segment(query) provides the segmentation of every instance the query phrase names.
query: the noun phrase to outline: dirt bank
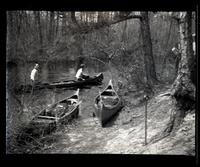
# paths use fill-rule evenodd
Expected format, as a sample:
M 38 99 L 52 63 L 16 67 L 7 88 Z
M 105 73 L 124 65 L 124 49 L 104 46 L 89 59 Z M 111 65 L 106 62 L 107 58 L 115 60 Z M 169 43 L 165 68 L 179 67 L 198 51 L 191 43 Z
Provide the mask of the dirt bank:
M 144 105 L 135 106 L 134 101 L 129 98 L 129 105 L 123 108 L 121 112 L 104 128 L 101 127 L 97 118 L 93 118 L 91 114 L 93 110 L 93 96 L 89 96 L 95 91 L 92 89 L 82 91 L 81 95 L 83 102 L 81 108 L 81 115 L 73 124 L 66 127 L 61 131 L 52 134 L 50 138 L 55 140 L 46 143 L 43 148 L 31 153 L 70 153 L 74 154 L 87 153 L 130 154 L 170 154 L 191 155 L 195 155 L 195 116 L 194 112 L 187 115 L 179 129 L 172 135 L 166 137 L 154 143 L 150 142 L 154 137 L 159 135 L 164 129 L 169 120 L 171 111 L 173 105 L 169 95 L 161 97 L 159 95 L 164 93 L 163 91 L 159 93 L 148 102 L 148 127 L 147 136 L 148 144 L 144 146 Z M 83 98 L 83 94 L 87 94 L 88 95 Z M 134 97 L 130 93 L 129 97 Z

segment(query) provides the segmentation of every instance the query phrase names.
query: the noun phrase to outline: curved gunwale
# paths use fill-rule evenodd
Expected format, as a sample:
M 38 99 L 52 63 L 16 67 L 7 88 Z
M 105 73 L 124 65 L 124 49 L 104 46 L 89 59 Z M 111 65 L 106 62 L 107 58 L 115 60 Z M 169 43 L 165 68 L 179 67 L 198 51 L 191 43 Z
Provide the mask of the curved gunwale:
M 108 92 L 114 92 L 115 96 L 117 96 L 118 102 L 117 104 L 110 106 L 111 105 L 108 106 L 103 103 L 102 102 L 103 106 L 104 107 L 110 109 L 112 109 L 119 105 L 120 101 L 120 99 L 118 95 L 114 89 L 113 87 L 112 80 L 110 80 L 108 86 L 100 93 L 98 93 L 100 94 L 96 96 L 95 101 L 95 105 L 96 103 L 96 99 L 100 96 L 104 96 L 105 95 L 101 95 L 108 90 L 110 91 Z M 108 89 L 109 86 L 111 86 L 111 89 Z M 98 105 L 97 105 L 94 106 L 98 108 Z
M 98 74 L 86 80 L 80 81 L 70 80 L 62 81 L 58 81 L 51 83 L 39 83 L 41 84 L 36 83 L 34 87 L 34 89 L 37 89 L 50 88 L 50 89 L 55 87 L 59 88 L 66 87 L 74 87 L 78 86 L 77 87 L 82 85 L 83 84 L 93 84 L 100 83 L 103 79 L 103 73 L 98 73 Z M 29 85 L 21 85 L 15 88 L 16 93 L 20 93 L 21 90 L 22 92 L 22 90 L 26 92 L 28 92 L 32 89 L 32 85 L 28 84 Z
M 67 117 L 65 116 L 72 114 L 70 113 L 74 113 L 72 112 L 77 109 L 78 105 L 80 104 L 79 99 L 79 88 L 75 93 L 70 96 L 66 98 L 64 98 L 61 100 L 60 100 L 51 106 L 51 110 L 52 109 L 57 105 L 62 102 L 65 101 L 72 99 L 74 99 L 73 96 L 77 96 L 76 101 L 73 102 L 77 103 L 73 105 L 76 106 L 71 111 L 66 113 L 66 114 L 59 118 L 60 119 L 64 118 L 62 117 Z M 39 116 L 44 110 L 48 109 L 48 107 L 47 107 L 43 109 L 37 114 L 36 114 L 32 120 L 33 120 Z
M 74 94 L 67 99 L 65 100 L 73 99 L 75 99 L 71 97 L 76 96 L 78 97 L 76 98 L 77 100 L 73 102 L 75 102 L 74 106 L 74 110 L 73 108 L 70 112 L 65 112 L 67 113 L 60 118 L 58 119 L 61 119 L 69 115 L 75 111 L 78 107 L 80 103 L 79 100 L 79 88 Z
M 103 74 L 104 73 L 100 73 L 88 79 L 81 81 L 70 80 L 66 81 L 56 82 L 49 84 L 49 86 L 53 86 L 56 85 L 54 86 L 58 85 L 56 86 L 64 84 L 70 84 L 68 85 L 73 84 L 71 85 L 75 84 L 79 84 L 86 83 L 92 81 L 99 80 L 99 78 L 102 78 Z M 69 83 L 71 82 L 69 81 L 75 81 L 73 82 Z
M 104 126 L 105 123 L 120 109 L 121 104 L 121 100 L 120 98 L 114 89 L 112 84 L 112 80 L 110 80 L 108 85 L 100 94 L 96 96 L 95 101 L 95 114 L 99 119 L 102 126 Z M 98 103 L 98 97 L 100 100 L 100 96 L 101 96 L 108 97 L 109 99 L 109 95 L 107 96 L 106 96 L 107 93 L 111 93 L 110 98 L 114 97 L 113 96 L 117 98 L 118 100 L 117 104 L 113 105 L 105 105 L 102 100 L 101 105 L 96 104 Z M 105 93 L 103 92 L 106 92 L 105 95 L 103 95 L 101 95 Z

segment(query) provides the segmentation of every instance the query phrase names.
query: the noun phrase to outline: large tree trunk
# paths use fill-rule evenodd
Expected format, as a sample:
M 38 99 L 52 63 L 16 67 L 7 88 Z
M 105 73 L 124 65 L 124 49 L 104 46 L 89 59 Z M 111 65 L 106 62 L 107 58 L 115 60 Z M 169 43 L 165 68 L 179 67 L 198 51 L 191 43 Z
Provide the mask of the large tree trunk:
M 74 26 L 79 28 L 79 25 L 76 19 L 75 12 L 71 12 L 71 18 L 72 22 L 74 25 Z
M 62 30 L 62 35 L 67 35 L 65 34 L 66 32 L 66 13 L 64 11 L 62 14 L 62 27 L 61 32 Z
M 148 12 L 141 12 L 141 17 L 142 15 L 141 22 L 141 27 L 140 25 L 142 38 L 143 43 L 144 59 L 146 75 L 147 84 L 152 86 L 153 84 L 157 82 L 156 72 L 155 67 L 154 59 L 153 57 L 152 44 L 150 30 L 149 20 L 148 16 Z
M 59 35 L 59 12 L 56 12 L 56 17 L 57 15 L 56 20 L 56 22 L 55 35 L 57 38 Z
M 51 44 L 53 42 L 54 38 L 54 12 L 50 12 L 50 18 L 49 29 L 48 40 Z
M 38 17 L 37 23 L 38 22 L 39 35 L 40 47 L 41 47 L 40 52 L 42 53 L 43 44 L 43 40 L 42 29 L 40 16 L 40 12 L 37 13 Z
M 7 14 L 7 53 L 6 51 L 7 55 L 6 57 L 8 60 L 6 61 L 9 61 L 13 55 L 14 58 L 14 45 L 15 47 L 14 42 L 14 37 L 13 39 L 14 35 L 13 18 L 12 11 L 8 11 Z
M 191 12 L 180 12 L 180 20 L 179 24 L 180 34 L 181 58 L 179 65 L 178 74 L 176 79 L 173 85 L 172 92 L 172 97 L 174 97 L 176 104 L 176 108 L 173 117 L 173 127 L 177 127 L 181 122 L 185 115 L 186 111 L 193 109 L 194 109 L 195 105 L 195 91 L 196 87 L 195 86 L 192 82 L 191 80 L 192 62 L 194 62 L 194 57 L 192 53 L 192 42 L 191 37 L 192 39 L 191 24 Z
M 39 40 L 40 47 L 44 46 L 43 45 L 43 41 L 42 30 L 40 16 L 40 12 L 38 11 L 34 11 L 34 18 L 36 29 L 36 33 Z

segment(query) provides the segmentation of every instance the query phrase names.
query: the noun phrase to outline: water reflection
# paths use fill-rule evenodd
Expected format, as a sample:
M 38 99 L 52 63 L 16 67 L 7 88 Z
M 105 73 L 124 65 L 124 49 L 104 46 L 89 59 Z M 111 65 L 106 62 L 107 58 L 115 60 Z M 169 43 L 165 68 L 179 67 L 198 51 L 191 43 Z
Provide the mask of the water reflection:
M 69 61 L 65 60 L 67 61 L 49 61 L 48 63 L 44 62 L 39 62 L 39 66 L 38 81 L 41 82 L 52 82 L 62 80 L 68 80 L 75 79 L 75 76 L 77 68 L 78 62 L 76 61 Z M 16 72 L 18 73 L 15 72 L 15 75 L 18 79 L 19 84 L 30 84 L 30 74 L 32 69 L 34 68 L 35 62 L 30 62 L 30 63 L 19 65 L 16 66 L 14 71 L 18 71 Z M 108 70 L 107 65 L 101 62 L 94 60 L 85 59 L 84 61 L 85 67 L 84 72 L 87 73 L 92 76 L 93 75 L 97 74 L 95 73 L 104 72 Z
M 103 72 L 104 77 L 102 85 L 96 86 L 86 89 L 80 89 L 80 100 L 82 100 L 81 109 L 80 109 L 82 117 L 90 117 L 93 110 L 94 99 L 98 94 L 101 91 L 105 88 L 111 78 L 113 79 L 113 84 L 116 89 L 117 87 L 117 83 L 119 78 L 117 70 L 112 66 L 112 74 L 108 69 L 107 65 L 105 64 L 93 61 L 84 61 L 85 67 L 85 72 L 92 76 L 97 73 Z M 45 88 L 40 90 L 34 90 L 32 95 L 28 93 L 23 95 L 24 104 L 30 104 L 30 110 L 37 114 L 39 112 L 50 104 L 52 104 L 73 94 L 77 90 L 69 90 L 64 88 L 60 88 L 50 89 Z M 74 79 L 77 67 L 77 61 L 61 61 L 59 62 L 51 62 L 45 63 L 37 62 L 40 66 L 39 71 L 39 78 L 41 82 L 50 82 L 54 81 L 63 80 Z M 18 78 L 16 80 L 22 84 L 26 84 L 30 83 L 30 74 L 36 62 L 32 62 L 25 65 L 13 66 L 11 69 L 7 69 L 7 73 L 10 73 L 10 79 Z M 19 99 L 23 96 L 19 95 Z M 8 80 L 7 84 L 9 82 L 9 78 Z

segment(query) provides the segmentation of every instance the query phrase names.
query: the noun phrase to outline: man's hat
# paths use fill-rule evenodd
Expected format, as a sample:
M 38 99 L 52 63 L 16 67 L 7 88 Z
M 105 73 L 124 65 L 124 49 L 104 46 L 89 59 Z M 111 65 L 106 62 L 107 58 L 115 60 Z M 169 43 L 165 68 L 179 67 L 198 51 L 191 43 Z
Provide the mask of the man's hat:
M 35 68 L 39 67 L 39 64 L 36 63 L 35 66 Z
M 86 65 L 82 64 L 81 63 L 80 67 L 84 67 Z

